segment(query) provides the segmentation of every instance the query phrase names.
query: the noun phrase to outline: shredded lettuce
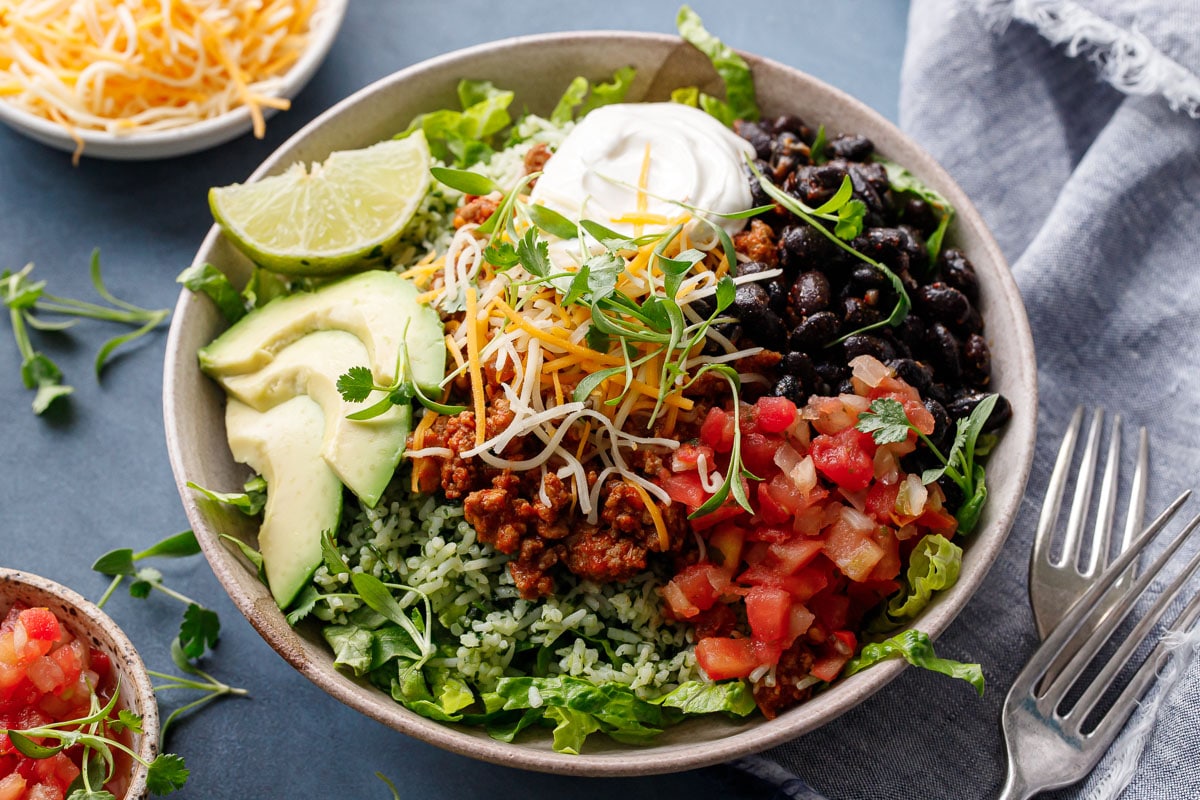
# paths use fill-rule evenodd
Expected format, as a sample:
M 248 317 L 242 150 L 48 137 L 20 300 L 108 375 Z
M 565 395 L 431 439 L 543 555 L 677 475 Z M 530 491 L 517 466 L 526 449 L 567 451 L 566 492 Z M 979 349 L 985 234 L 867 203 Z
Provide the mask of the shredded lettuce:
M 701 108 L 729 127 L 737 118 L 753 122 L 760 117 L 753 79 L 749 67 L 743 58 L 704 28 L 701 18 L 688 5 L 680 7 L 676 22 L 679 35 L 707 56 L 724 83 L 726 100 L 721 100 L 703 93 L 698 93 L 698 100 Z
M 636 76 L 636 69 L 626 66 L 616 70 L 609 82 L 589 83 L 586 78 L 579 76 L 573 79 L 551 113 L 550 120 L 557 124 L 563 124 L 582 117 L 594 109 L 607 105 L 623 102 Z
M 884 614 L 886 621 L 895 626 L 913 618 L 927 606 L 934 592 L 949 588 L 958 580 L 963 552 L 959 546 L 942 535 L 926 535 L 912 551 L 907 572 L 906 590 L 892 597 L 889 602 Z
M 423 131 L 434 156 L 447 164 L 464 167 L 489 159 L 494 152 L 492 137 L 509 126 L 513 122 L 508 110 L 514 98 L 514 92 L 498 89 L 489 81 L 464 80 L 458 84 L 458 95 L 463 111 L 444 109 L 420 115 L 397 138 L 406 137 L 419 129 Z
M 842 675 L 848 677 L 886 659 L 898 656 L 902 657 L 910 664 L 966 681 L 972 685 L 980 696 L 984 694 L 985 681 L 980 664 L 964 663 L 937 657 L 927 634 L 916 630 L 908 630 L 881 642 L 867 644 L 863 646 L 860 653 L 847 664 Z

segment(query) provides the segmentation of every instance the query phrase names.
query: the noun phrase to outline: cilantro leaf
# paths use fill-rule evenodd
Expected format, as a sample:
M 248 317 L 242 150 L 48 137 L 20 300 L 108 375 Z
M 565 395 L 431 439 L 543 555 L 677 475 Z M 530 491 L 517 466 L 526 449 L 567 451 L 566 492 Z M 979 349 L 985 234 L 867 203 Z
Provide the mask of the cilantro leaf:
M 496 241 L 488 245 L 484 252 L 484 258 L 490 263 L 502 269 L 506 269 L 516 265 L 519 261 L 519 257 L 517 251 L 510 242 L 504 241 Z
M 907 439 L 909 430 L 914 430 L 901 403 L 891 398 L 878 398 L 870 404 L 869 411 L 861 413 L 856 427 L 859 431 L 872 434 L 875 443 L 880 445 L 901 442 Z
M 141 733 L 143 721 L 141 716 L 127 709 L 121 709 L 118 713 L 118 718 L 108 723 L 109 728 L 115 732 L 119 733 L 124 731 L 128 731 L 132 733 Z
M 375 388 L 374 377 L 369 367 L 363 366 L 356 366 L 350 368 L 337 379 L 336 388 L 343 399 L 347 402 L 359 403 L 365 401 Z
M 552 269 L 549 257 L 549 250 L 548 243 L 538 237 L 534 228 L 530 228 L 525 234 L 518 245 L 517 251 L 520 262 L 530 274 L 539 277 L 545 277 L 550 274 Z
M 164 795 L 169 794 L 183 787 L 186 783 L 190 774 L 182 757 L 168 752 L 160 755 L 150 763 L 147 778 L 147 786 L 154 795 Z
M 184 612 L 179 632 L 179 643 L 185 655 L 192 659 L 196 659 L 203 655 L 205 651 L 215 646 L 219 637 L 220 623 L 216 613 L 195 603 L 191 603 Z
M 34 412 L 39 415 L 48 410 L 54 401 L 73 393 L 73 387 L 61 383 L 62 373 L 56 364 L 43 354 L 35 352 L 21 364 L 21 374 L 24 385 L 29 389 L 37 389 L 32 405 Z

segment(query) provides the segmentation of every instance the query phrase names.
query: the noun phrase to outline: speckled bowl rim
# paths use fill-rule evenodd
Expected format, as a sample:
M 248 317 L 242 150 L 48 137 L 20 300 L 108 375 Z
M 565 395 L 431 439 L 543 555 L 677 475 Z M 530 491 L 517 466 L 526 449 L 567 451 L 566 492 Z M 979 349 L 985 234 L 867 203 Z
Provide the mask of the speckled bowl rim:
M 60 621 L 75 629 L 77 635 L 86 635 L 95 640 L 101 638 L 117 659 L 115 664 L 124 674 L 129 684 L 122 683 L 121 697 L 125 706 L 141 716 L 143 732 L 135 742 L 137 755 L 149 762 L 157 756 L 159 723 L 157 704 L 150 677 L 136 649 L 122 630 L 104 611 L 73 590 L 44 577 L 21 570 L 0 567 L 0 612 L 6 613 L 11 604 L 8 597 L 10 586 L 24 587 L 45 598 L 30 605 L 37 606 L 59 607 L 78 610 L 79 618 Z M 147 795 L 147 768 L 134 760 L 134 770 L 123 800 L 139 800 Z
M 241 611 L 277 651 L 304 675 L 337 699 L 392 728 L 448 750 L 501 765 L 577 776 L 624 776 L 672 772 L 719 763 L 778 745 L 830 722 L 882 688 L 907 666 L 903 661 L 891 660 L 840 682 L 826 692 L 770 721 L 762 720 L 727 735 L 690 742 L 619 748 L 574 756 L 492 740 L 418 716 L 393 702 L 387 695 L 310 660 L 299 637 L 279 628 L 282 616 L 256 588 L 253 593 L 238 588 L 238 572 L 244 575 L 248 566 L 219 541 L 193 492 L 186 487 L 192 442 L 202 435 L 188 417 L 187 398 L 176 396 L 176 385 L 197 372 L 195 353 L 183 351 L 184 326 L 202 300 L 184 290 L 175 309 L 164 368 L 164 413 L 169 456 L 184 506 L 212 568 Z M 936 598 L 913 625 L 935 638 L 946 629 L 979 587 L 1004 544 L 1021 499 L 1033 459 L 1036 430 L 1037 391 L 1034 346 L 1021 296 L 998 245 L 963 191 L 937 162 L 889 121 L 854 98 L 802 72 L 770 60 L 746 54 L 753 69 L 786 72 L 790 89 L 801 86 L 804 95 L 838 106 L 838 115 L 864 124 L 855 131 L 873 137 L 881 150 L 943 193 L 959 212 L 951 230 L 963 231 L 975 242 L 968 254 L 986 279 L 985 319 L 1001 314 L 1011 326 L 1002 332 L 1012 356 L 1003 390 L 1013 403 L 1014 415 L 993 458 L 1004 449 L 1007 473 L 995 482 L 1005 490 L 991 495 L 979 530 L 972 536 L 957 584 Z M 249 181 L 284 169 L 290 162 L 321 157 L 305 142 L 325 126 L 399 84 L 432 72 L 457 69 L 459 77 L 485 77 L 468 69 L 474 60 L 494 56 L 516 57 L 523 49 L 555 45 L 577 52 L 622 41 L 634 47 L 669 48 L 661 70 L 682 45 L 674 36 L 620 31 L 589 31 L 518 37 L 471 47 L 428 60 L 379 80 L 330 108 L 290 139 L 255 171 Z M 221 244 L 220 230 L 214 225 L 197 253 L 196 264 L 207 259 Z
M 80 129 L 75 131 L 84 142 L 82 156 L 119 160 L 147 160 L 185 155 L 222 144 L 251 130 L 252 119 L 249 107 L 240 106 L 220 115 L 181 127 L 155 131 L 121 134 Z M 275 97 L 290 99 L 296 96 L 311 79 L 327 55 L 340 29 L 350 0 L 320 0 L 320 26 L 316 28 L 306 50 L 279 80 Z M 0 102 L 0 121 L 17 131 L 45 145 L 68 152 L 76 151 L 77 142 L 62 126 L 5 102 Z M 272 117 L 278 109 L 263 108 L 264 118 Z

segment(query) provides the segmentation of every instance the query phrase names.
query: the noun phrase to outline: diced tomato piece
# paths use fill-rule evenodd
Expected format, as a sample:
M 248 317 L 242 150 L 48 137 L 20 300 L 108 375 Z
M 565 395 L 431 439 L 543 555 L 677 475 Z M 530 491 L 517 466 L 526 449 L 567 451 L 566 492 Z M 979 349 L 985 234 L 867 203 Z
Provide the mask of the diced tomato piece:
M 711 609 L 701 612 L 695 617 L 689 620 L 694 630 L 697 641 L 710 637 L 726 637 L 736 629 L 738 624 L 737 617 L 729 605 L 725 603 L 717 603 Z
M 741 454 L 744 467 L 761 480 L 769 480 L 779 469 L 774 461 L 775 453 L 784 441 L 776 436 L 758 432 L 743 433 L 741 441 Z
M 699 475 L 695 472 L 683 472 L 667 475 L 660 479 L 660 483 L 672 501 L 681 503 L 693 510 L 701 506 L 707 499 L 709 495 L 704 489 Z
M 817 621 L 828 630 L 843 629 L 846 625 L 850 604 L 850 600 L 847 595 L 830 591 L 822 591 L 807 601 L 806 605 L 814 614 Z
M 52 643 L 58 641 L 61 635 L 61 629 L 58 621 L 53 612 L 46 608 L 30 608 L 20 612 L 19 620 L 30 639 Z
M 756 490 L 758 505 L 758 511 L 757 518 L 768 525 L 778 525 L 792 519 L 792 511 L 776 500 L 769 487 L 769 483 L 758 483 Z
M 693 530 L 698 532 L 703 531 L 744 515 L 745 511 L 730 498 L 724 505 L 706 514 L 691 519 L 690 523 Z
M 828 575 L 822 570 L 812 566 L 806 567 L 791 575 L 781 574 L 767 564 L 758 564 L 750 567 L 736 578 L 739 583 L 755 586 L 768 586 L 780 588 L 786 591 L 798 602 L 804 602 L 827 587 L 829 580 Z
M 815 660 L 810 673 L 824 681 L 831 682 L 837 678 L 854 653 L 857 645 L 856 638 L 852 632 L 843 630 L 834 632 L 823 649 L 821 655 Z
M 714 449 L 710 446 L 701 444 L 683 443 L 671 455 L 671 471 L 676 472 L 683 472 L 697 469 L 701 457 L 703 457 L 707 468 L 711 471 L 715 466 L 715 456 Z
M 53 659 L 47 656 L 43 656 L 33 661 L 27 668 L 26 674 L 36 687 L 43 693 L 49 693 L 66 683 L 64 672 Z
M 783 642 L 784 647 L 790 647 L 793 642 L 808 631 L 815 619 L 815 615 L 800 603 L 794 603 L 790 609 L 789 616 L 788 630 Z
M 880 526 L 875 533 L 873 541 L 883 549 L 883 556 L 878 562 L 867 577 L 867 581 L 889 581 L 897 577 L 901 570 L 901 563 L 899 541 L 891 527 Z
M 773 502 L 783 509 L 787 514 L 789 519 L 797 513 L 810 505 L 811 499 L 816 490 L 808 495 L 800 491 L 785 474 L 776 474 L 766 485 L 766 491 L 770 496 Z
M 101 676 L 105 676 L 111 668 L 111 663 L 109 657 L 102 651 L 94 648 L 89 651 L 88 667 Z
M 885 525 L 892 523 L 892 516 L 900 487 L 899 483 L 887 484 L 877 481 L 870 488 L 865 499 L 866 512 L 878 522 Z
M 796 407 L 792 401 L 784 397 L 761 397 L 756 404 L 758 425 L 761 430 L 768 433 L 779 433 L 784 431 L 795 421 Z
M 81 641 L 77 639 L 68 644 L 60 646 L 52 651 L 49 655 L 63 672 L 63 685 L 73 683 L 86 666 L 85 658 L 87 651 Z
M 793 539 L 789 541 L 773 543 L 769 545 L 768 550 L 771 565 L 775 567 L 782 574 L 793 574 L 809 564 L 821 551 L 824 545 L 823 541 L 819 539 Z
M 757 525 L 750 529 L 747 535 L 747 541 L 773 543 L 792 540 L 797 536 L 790 526 L 776 525 Z M 763 519 L 761 512 L 758 519 Z M 748 560 L 747 563 L 756 563 Z
M 709 411 L 700 429 L 700 438 L 703 443 L 711 447 L 717 452 L 726 453 L 732 450 L 734 438 L 734 417 L 715 405 Z
M 818 471 L 835 484 L 851 491 L 859 491 L 867 488 L 874 476 L 874 442 L 868 434 L 864 434 L 853 427 L 849 427 L 834 435 L 819 435 L 812 442 L 810 453 Z
M 765 641 L 775 641 L 783 638 L 787 632 L 792 599 L 789 593 L 781 588 L 770 586 L 755 586 L 747 594 L 745 598 L 747 617 L 752 632 L 755 638 Z
M 662 587 L 661 594 L 672 616 L 676 619 L 684 620 L 697 616 L 701 611 L 685 594 L 673 579 Z
M 716 528 L 707 538 L 708 556 L 712 562 L 731 575 L 738 569 L 746 536 L 745 530 L 733 524 L 725 524 Z
M 715 681 L 727 679 L 748 677 L 759 664 L 759 655 L 755 650 L 754 642 L 750 639 L 736 639 L 725 637 L 710 637 L 701 639 L 696 643 L 695 652 L 697 662 L 711 680 Z
M 0 800 L 20 800 L 24 793 L 26 786 L 26 782 L 25 778 L 14 772 L 0 780 Z
M 778 641 L 764 641 L 756 638 L 752 640 L 753 642 L 753 649 L 760 665 L 772 666 L 776 664 L 781 656 L 783 651 L 782 643 Z
M 855 581 L 865 580 L 885 554 L 885 550 L 873 540 L 876 524 L 867 516 L 849 507 L 842 507 L 837 518 L 825 534 L 824 552 L 846 576 Z
M 927 507 L 925 511 L 916 521 L 917 525 L 928 529 L 932 533 L 951 537 L 957 529 L 958 525 L 957 519 L 944 509 L 934 509 Z
M 673 613 L 680 618 L 688 618 L 712 607 L 729 580 L 725 572 L 711 563 L 703 562 L 683 568 L 664 588 L 664 596 L 667 600 Z M 677 589 L 678 593 L 672 590 Z

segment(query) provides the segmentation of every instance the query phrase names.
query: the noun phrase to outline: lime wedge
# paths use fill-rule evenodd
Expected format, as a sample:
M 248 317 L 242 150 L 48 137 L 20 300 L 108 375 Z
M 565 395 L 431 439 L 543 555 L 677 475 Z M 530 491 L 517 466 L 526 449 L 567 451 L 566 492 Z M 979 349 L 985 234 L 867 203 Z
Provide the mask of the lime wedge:
M 430 180 L 430 155 L 424 136 L 419 131 L 404 139 L 387 140 L 363 149 L 335 152 L 309 170 L 301 162 L 290 166 L 285 172 L 250 183 L 211 188 L 209 195 L 210 210 L 228 238 L 257 264 L 272 271 L 300 275 L 326 275 L 381 265 L 389 249 L 396 243 L 426 193 Z

